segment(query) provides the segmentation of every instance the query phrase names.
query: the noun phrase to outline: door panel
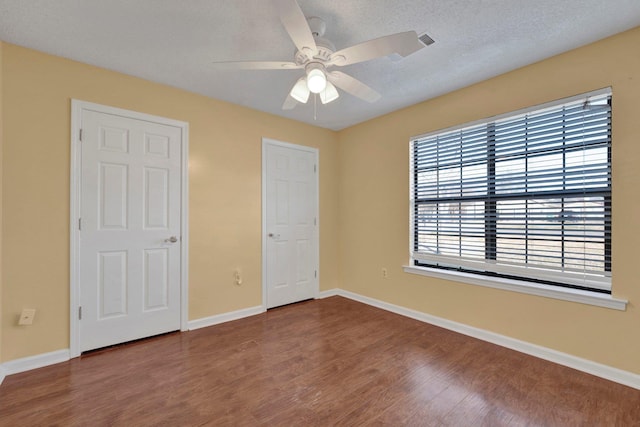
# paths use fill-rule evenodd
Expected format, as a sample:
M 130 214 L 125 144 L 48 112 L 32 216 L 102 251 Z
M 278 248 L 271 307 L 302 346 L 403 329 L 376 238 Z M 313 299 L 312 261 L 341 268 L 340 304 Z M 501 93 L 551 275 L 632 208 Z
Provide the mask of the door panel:
M 180 329 L 181 299 L 180 278 L 181 238 L 181 129 L 173 126 L 83 109 L 82 119 L 80 217 L 82 221 L 79 250 L 80 279 L 79 288 L 82 317 L 79 324 L 80 352 Z
M 144 254 L 144 277 L 145 303 L 144 310 L 147 311 L 157 309 L 162 309 L 167 308 L 167 303 L 169 279 L 168 271 L 169 267 L 168 261 L 169 255 L 167 247 L 157 249 L 145 249 Z
M 168 229 L 169 206 L 168 204 L 169 198 L 169 179 L 170 171 L 167 169 L 153 168 L 145 167 L 145 175 L 143 203 L 143 207 L 145 212 L 144 217 L 145 220 L 144 225 L 144 229 Z
M 270 308 L 315 297 L 317 290 L 317 173 L 315 169 L 317 162 L 317 152 L 303 147 L 265 142 L 265 170 L 263 176 L 265 180 L 265 261 L 265 278 L 266 306 Z
M 98 185 L 99 221 L 98 221 L 100 229 L 104 230 L 109 229 L 127 229 L 127 207 L 128 199 L 127 195 L 128 173 L 128 165 L 104 163 L 99 163 L 100 173 Z
M 126 251 L 110 251 L 108 252 L 99 252 L 99 271 L 98 276 L 100 292 L 98 293 L 99 319 L 105 319 L 116 316 L 126 315 L 127 299 L 127 255 Z

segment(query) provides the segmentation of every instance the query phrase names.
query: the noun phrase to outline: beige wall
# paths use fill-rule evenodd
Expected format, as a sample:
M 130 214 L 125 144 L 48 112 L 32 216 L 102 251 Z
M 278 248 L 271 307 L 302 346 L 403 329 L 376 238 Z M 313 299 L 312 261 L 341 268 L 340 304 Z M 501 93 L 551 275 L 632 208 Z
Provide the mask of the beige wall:
M 3 171 L 3 137 L 4 132 L 3 121 L 3 59 L 3 50 L 4 44 L 0 40 L 0 363 L 2 360 L 1 356 L 2 354 L 2 315 L 2 304 L 3 284 L 2 280 L 3 274 L 2 262 L 3 234 Z
M 190 212 L 189 319 L 197 319 L 261 304 L 261 138 L 265 137 L 320 148 L 320 234 L 321 290 L 338 287 L 337 236 L 337 134 L 333 132 L 200 96 L 173 88 L 4 43 L 2 54 L 4 158 L 2 165 L 5 186 L 2 195 L 4 207 L 2 290 L 2 361 L 68 348 L 69 344 L 69 258 L 70 102 L 73 98 L 185 121 L 190 125 L 189 208 Z M 38 309 L 34 325 L 27 327 L 16 327 L 17 315 L 24 306 Z M 233 271 L 239 267 L 243 274 L 243 286 L 234 286 Z
M 640 49 L 640 27 L 616 36 L 342 131 L 339 135 L 340 189 L 341 285 L 345 289 L 371 297 L 543 346 L 640 374 L 640 341 L 638 333 L 640 322 L 637 249 L 640 238 L 640 166 Z M 469 285 L 404 273 L 401 267 L 409 262 L 409 175 L 408 140 L 412 136 L 609 86 L 613 87 L 613 294 L 631 301 L 626 312 Z M 382 267 L 389 269 L 389 279 L 382 279 Z

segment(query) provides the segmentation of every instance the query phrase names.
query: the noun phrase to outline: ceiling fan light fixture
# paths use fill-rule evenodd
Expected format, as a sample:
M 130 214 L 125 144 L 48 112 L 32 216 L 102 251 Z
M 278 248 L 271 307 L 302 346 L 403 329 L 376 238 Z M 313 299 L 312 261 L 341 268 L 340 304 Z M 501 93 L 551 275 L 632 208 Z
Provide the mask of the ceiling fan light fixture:
M 320 97 L 322 104 L 326 104 L 331 102 L 335 100 L 339 97 L 339 94 L 337 90 L 333 84 L 327 81 L 325 91 L 320 92 Z
M 327 81 L 326 76 L 322 70 L 319 65 L 317 66 L 310 66 L 307 70 L 307 86 L 309 91 L 316 94 L 320 93 L 324 91 L 327 85 Z
M 310 92 L 307 86 L 306 79 L 303 77 L 298 80 L 290 92 L 290 96 L 300 103 L 306 103 L 310 95 Z

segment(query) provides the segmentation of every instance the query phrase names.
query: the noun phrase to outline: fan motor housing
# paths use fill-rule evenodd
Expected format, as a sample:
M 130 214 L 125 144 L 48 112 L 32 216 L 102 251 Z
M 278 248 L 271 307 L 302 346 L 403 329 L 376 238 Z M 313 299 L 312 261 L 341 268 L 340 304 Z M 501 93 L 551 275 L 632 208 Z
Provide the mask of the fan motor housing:
M 309 59 L 306 54 L 298 50 L 295 54 L 295 63 L 299 65 L 303 65 L 311 61 L 327 62 L 335 51 L 335 46 L 330 41 L 320 37 L 314 37 L 316 43 L 317 51 L 313 58 Z

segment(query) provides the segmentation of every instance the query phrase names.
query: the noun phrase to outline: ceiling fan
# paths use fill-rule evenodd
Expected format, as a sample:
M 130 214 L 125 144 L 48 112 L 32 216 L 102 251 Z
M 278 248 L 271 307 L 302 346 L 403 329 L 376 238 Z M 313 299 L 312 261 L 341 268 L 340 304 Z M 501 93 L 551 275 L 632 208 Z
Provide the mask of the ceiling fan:
M 297 49 L 293 61 L 286 62 L 278 61 L 236 61 L 215 63 L 220 67 L 225 68 L 259 70 L 296 69 L 303 69 L 306 74 L 297 80 L 282 106 L 284 110 L 292 109 L 299 103 L 306 103 L 311 93 L 317 94 L 324 105 L 340 97 L 337 87 L 352 95 L 369 102 L 376 102 L 381 96 L 378 92 L 348 74 L 336 70 L 330 71 L 330 67 L 340 67 L 394 54 L 405 57 L 433 42 L 427 35 L 426 43 L 413 31 L 402 32 L 371 40 L 336 51 L 334 45 L 328 40 L 323 38 L 327 26 L 321 18 L 315 17 L 306 18 L 296 0 L 272 0 L 280 17 L 282 23 Z

